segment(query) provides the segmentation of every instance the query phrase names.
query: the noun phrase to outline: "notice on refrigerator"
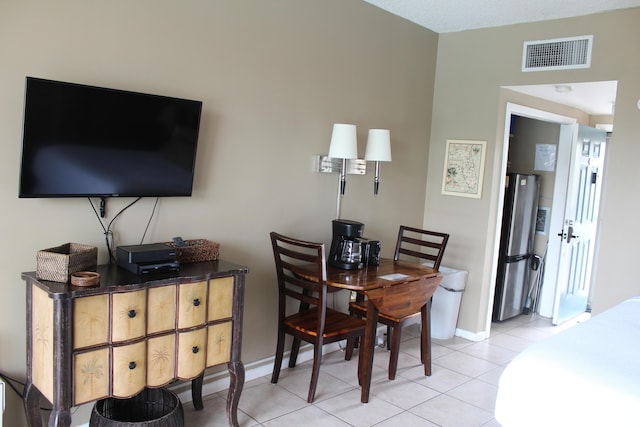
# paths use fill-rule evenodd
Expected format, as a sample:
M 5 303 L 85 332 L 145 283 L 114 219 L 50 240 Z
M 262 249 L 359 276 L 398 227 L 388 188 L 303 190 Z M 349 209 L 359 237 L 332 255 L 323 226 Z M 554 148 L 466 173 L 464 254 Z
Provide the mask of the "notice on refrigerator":
M 557 146 L 553 144 L 536 144 L 536 148 L 534 169 L 537 171 L 548 171 L 553 172 L 555 169 L 556 158 L 556 154 Z

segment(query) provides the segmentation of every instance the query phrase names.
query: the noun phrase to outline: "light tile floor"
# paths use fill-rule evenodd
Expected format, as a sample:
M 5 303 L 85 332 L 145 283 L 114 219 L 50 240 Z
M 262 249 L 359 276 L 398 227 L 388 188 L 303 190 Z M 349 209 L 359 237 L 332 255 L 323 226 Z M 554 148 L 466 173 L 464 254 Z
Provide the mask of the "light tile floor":
M 456 337 L 449 340 L 432 340 L 433 375 L 425 378 L 419 356 L 418 326 L 408 327 L 404 332 L 396 379 L 390 382 L 387 377 L 388 352 L 383 348 L 377 348 L 374 357 L 374 369 L 369 404 L 360 404 L 360 390 L 356 378 L 357 352 L 349 363 L 343 360 L 344 354 L 341 350 L 324 356 L 314 404 L 306 403 L 312 362 L 303 362 L 293 369 L 283 369 L 278 384 L 270 384 L 270 375 L 245 383 L 239 405 L 238 418 L 241 426 L 305 426 L 419 426 L 494 427 L 500 425 L 493 417 L 498 380 L 504 368 L 514 356 L 536 341 L 571 326 L 575 321 L 555 328 L 548 319 L 530 315 L 522 315 L 501 323 L 494 323 L 490 338 L 479 343 Z M 195 411 L 191 403 L 184 404 L 185 426 L 194 427 L 227 426 L 225 407 L 226 391 L 206 396 L 203 410 Z

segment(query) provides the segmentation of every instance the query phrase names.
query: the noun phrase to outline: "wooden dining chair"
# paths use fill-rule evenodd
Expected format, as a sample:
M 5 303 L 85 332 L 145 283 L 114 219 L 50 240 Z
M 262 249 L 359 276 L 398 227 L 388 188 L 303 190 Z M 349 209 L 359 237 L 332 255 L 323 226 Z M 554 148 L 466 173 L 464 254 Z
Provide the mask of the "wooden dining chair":
M 309 403 L 313 402 L 318 380 L 323 345 L 347 339 L 345 360 L 351 360 L 355 339 L 364 336 L 366 321 L 327 307 L 326 261 L 324 244 L 298 240 L 272 232 L 270 234 L 278 281 L 278 334 L 275 361 L 271 381 L 277 384 L 282 364 L 286 334 L 294 336 L 289 361 L 289 368 L 295 367 L 301 341 L 309 342 L 314 346 L 313 350 L 314 354 L 311 380 L 307 399 Z M 301 276 L 314 278 L 305 280 Z M 299 306 L 293 307 L 298 302 Z
M 441 263 L 449 237 L 448 234 L 404 226 L 400 226 L 395 251 L 394 259 L 419 262 L 427 261 L 436 271 Z M 402 328 L 411 324 L 422 322 L 421 312 L 418 311 L 410 315 L 399 318 L 383 312 L 379 312 L 378 322 L 387 326 L 387 348 L 391 351 L 388 370 L 388 379 L 393 380 L 396 375 Z M 366 317 L 367 303 L 363 298 L 359 298 L 354 302 L 350 303 L 350 314 L 360 318 Z M 424 348 L 430 348 L 430 342 L 421 342 L 421 362 L 425 363 Z M 430 301 L 426 309 L 427 317 L 426 322 L 429 326 Z M 421 340 L 425 340 L 428 334 L 421 334 Z M 424 371 L 430 373 L 430 366 Z M 427 363 L 431 363 L 429 357 Z

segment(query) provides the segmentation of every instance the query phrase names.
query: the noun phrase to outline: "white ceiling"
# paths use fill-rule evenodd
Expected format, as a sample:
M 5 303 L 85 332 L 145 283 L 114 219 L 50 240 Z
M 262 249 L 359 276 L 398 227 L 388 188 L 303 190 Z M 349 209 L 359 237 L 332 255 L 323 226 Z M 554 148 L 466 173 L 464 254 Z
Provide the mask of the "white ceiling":
M 423 0 L 364 0 L 364 1 L 438 33 L 445 33 L 531 22 L 572 17 L 640 6 L 640 0 Z M 577 108 L 591 115 L 602 115 L 613 114 L 617 86 L 617 82 L 593 82 L 589 83 L 568 83 L 571 87 L 572 91 L 560 93 L 556 91 L 555 85 L 513 86 L 509 88 L 517 91 Z
M 579 109 L 590 115 L 613 115 L 614 111 L 617 87 L 617 81 L 603 81 L 599 82 L 567 83 L 560 84 L 513 86 L 506 86 L 506 88 L 529 95 L 544 99 Z M 569 88 L 569 91 L 562 91 L 562 87 Z
M 439 33 L 455 32 L 473 29 L 501 26 L 520 23 L 541 21 L 585 15 L 640 6 L 640 0 L 363 0 L 369 3 L 433 31 Z

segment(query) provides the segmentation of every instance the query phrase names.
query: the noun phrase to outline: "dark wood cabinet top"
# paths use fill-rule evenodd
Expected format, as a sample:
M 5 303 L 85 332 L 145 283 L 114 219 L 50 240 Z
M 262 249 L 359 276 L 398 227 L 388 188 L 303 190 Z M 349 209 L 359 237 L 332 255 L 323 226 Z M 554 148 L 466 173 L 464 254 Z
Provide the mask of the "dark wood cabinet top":
M 100 282 L 97 286 L 83 287 L 74 286 L 69 283 L 52 282 L 38 279 L 35 271 L 22 273 L 22 279 L 39 287 L 49 293 L 52 298 L 57 299 L 73 298 L 83 296 L 136 289 L 170 284 L 184 281 L 205 280 L 237 274 L 248 274 L 248 267 L 221 260 L 181 264 L 178 271 L 153 274 L 136 275 L 114 264 L 99 265 L 92 270 L 100 274 Z

